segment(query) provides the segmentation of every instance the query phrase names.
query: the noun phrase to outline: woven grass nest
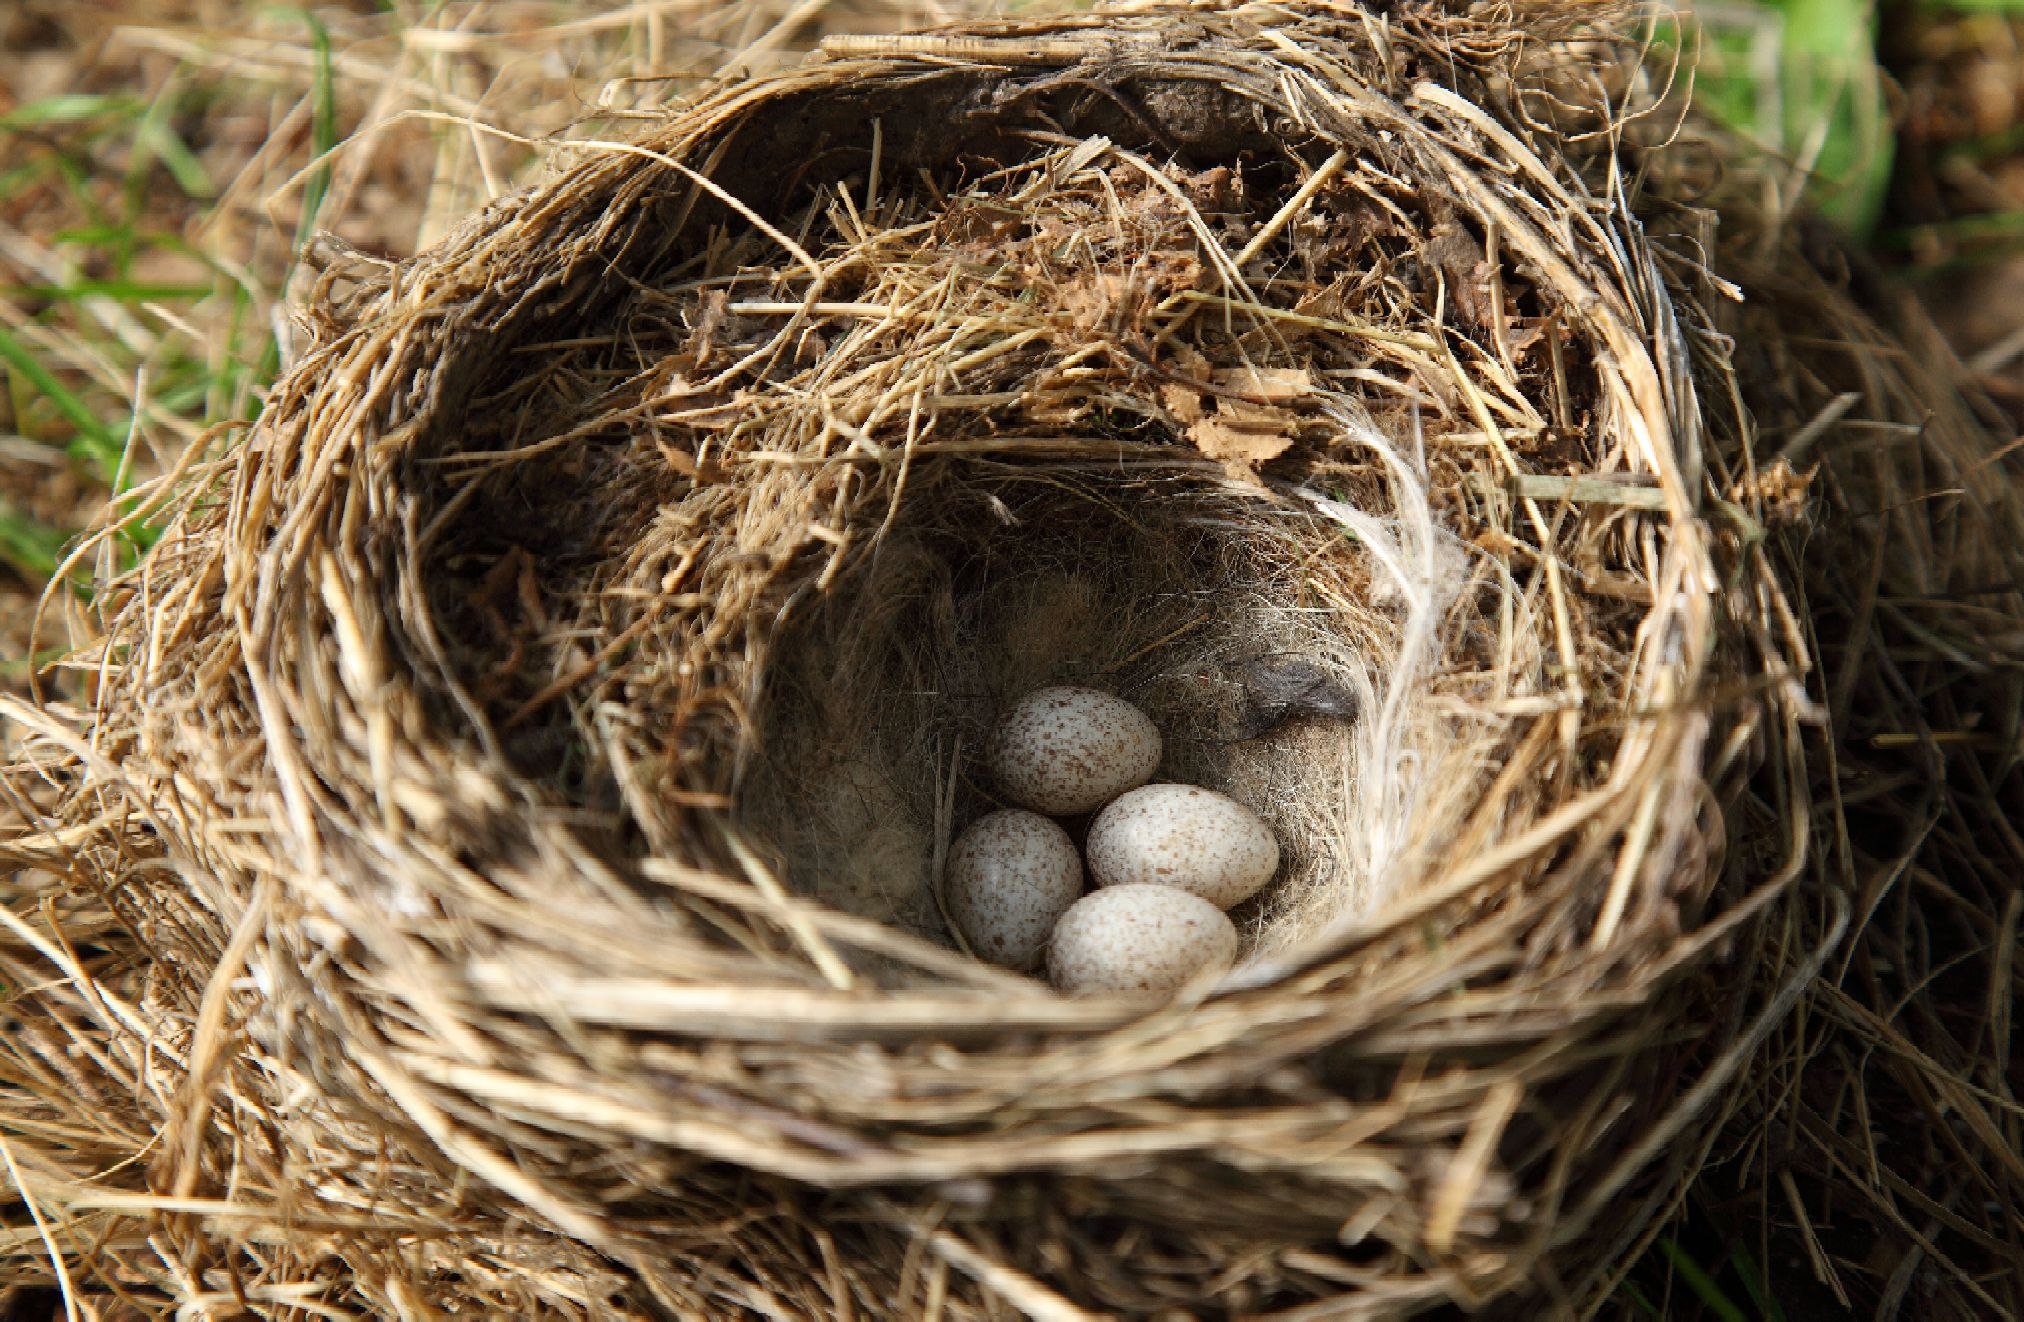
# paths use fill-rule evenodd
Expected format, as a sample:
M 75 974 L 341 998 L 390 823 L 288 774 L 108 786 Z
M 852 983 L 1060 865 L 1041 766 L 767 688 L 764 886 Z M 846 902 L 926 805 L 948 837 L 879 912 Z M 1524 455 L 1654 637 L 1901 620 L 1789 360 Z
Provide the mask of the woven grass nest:
M 8 909 L 9 968 L 44 970 L 14 1011 L 8 1151 L 35 1206 L 9 1261 L 58 1261 L 82 1297 L 279 1316 L 1389 1316 L 1440 1305 L 1593 1308 L 1737 1115 L 1854 908 L 1818 838 L 1819 635 L 1791 549 L 1821 497 L 1804 475 L 1853 421 L 1927 422 L 1902 457 L 1826 469 L 1831 499 L 1874 509 L 1957 442 L 1875 332 L 1770 229 L 1755 244 L 1788 287 L 1746 304 L 1714 269 L 1713 186 L 1606 13 L 1170 7 L 844 43 L 788 75 L 722 87 L 630 142 L 586 144 L 548 184 L 497 203 L 413 263 L 334 262 L 304 316 L 306 342 L 243 441 L 192 455 L 160 544 L 108 597 L 78 703 L 35 714 L 38 832 L 9 846 L 42 902 Z M 1139 702 L 1167 733 L 1166 775 L 1226 789 L 1270 818 L 1288 859 L 1275 885 L 1239 911 L 1240 963 L 1170 1003 L 1069 996 L 964 955 L 940 915 L 936 875 L 951 832 L 995 802 L 977 756 L 996 712 L 1047 682 L 1091 683 Z M 1921 521 L 1915 571 L 1945 582 L 2002 572 L 2000 541 Z M 1783 309 L 1856 327 L 1809 348 Z

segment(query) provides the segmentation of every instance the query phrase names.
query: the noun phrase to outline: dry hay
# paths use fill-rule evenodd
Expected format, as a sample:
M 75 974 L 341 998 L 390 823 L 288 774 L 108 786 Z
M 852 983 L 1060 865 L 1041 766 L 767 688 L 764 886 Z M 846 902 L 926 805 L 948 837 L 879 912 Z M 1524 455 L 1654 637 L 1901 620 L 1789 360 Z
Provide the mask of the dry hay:
M 2024 710 L 2024 485 L 2009 424 L 1918 309 L 1816 231 L 1780 238 L 1730 180 L 1707 194 L 1724 216 L 1726 269 L 1749 293 L 1720 318 L 1756 428 L 1787 460 L 1816 470 L 1815 514 L 1780 546 L 1798 585 L 1792 597 L 1817 654 L 1816 709 L 1809 740 L 1814 848 L 1779 940 L 1813 944 L 1847 897 L 1851 932 L 1753 1067 L 1727 1133 L 1712 1135 L 1697 1197 L 1708 1214 L 1762 1228 L 1739 1238 L 1776 1247 L 1785 1279 L 1801 1281 L 1822 1307 L 1881 1317 L 2024 1317 L 2024 1067 L 2010 1044 L 2020 974 L 2016 957 L 2024 900 L 2024 788 L 2018 754 Z M 1858 309 L 1879 308 L 1890 331 Z
M 1737 1117 L 1751 1135 L 1790 1103 L 1740 1084 L 1805 1062 L 1789 1018 L 1876 887 L 1822 784 L 1813 725 L 1864 693 L 1820 690 L 1788 560 L 1808 488 L 1759 436 L 1760 408 L 1796 458 L 1850 432 L 1814 396 L 1853 389 L 1873 411 L 1921 406 L 1880 339 L 1829 346 L 1863 380 L 1844 388 L 1776 315 L 1736 349 L 1707 214 L 1663 153 L 1636 49 L 1578 10 L 1496 18 L 1261 5 L 1135 12 L 850 44 L 778 78 L 724 86 L 632 143 L 585 144 L 548 184 L 493 204 L 412 263 L 332 262 L 307 310 L 309 346 L 247 436 L 176 473 L 177 519 L 106 601 L 103 636 L 71 661 L 77 702 L 14 709 L 60 802 L 8 855 L 33 868 L 0 916 L 12 1000 L 0 1134 L 32 1217 L 10 1217 L 7 1264 L 148 1308 L 590 1316 L 1080 1316 L 1182 1309 L 1318 1318 L 1511 1299 L 1592 1307 Z M 933 897 L 948 830 L 989 801 L 974 755 L 993 710 L 1029 683 L 1064 677 L 1124 691 L 1168 723 L 1173 772 L 1227 785 L 1273 813 L 1294 865 L 1242 918 L 1250 957 L 1169 1007 L 1063 997 L 955 951 Z M 1965 417 L 1830 477 L 1842 508 L 1874 511 L 1941 462 L 2012 518 Z M 2011 554 L 1910 504 L 1929 590 Z M 1766 242 L 1808 317 L 1835 303 L 1771 234 Z

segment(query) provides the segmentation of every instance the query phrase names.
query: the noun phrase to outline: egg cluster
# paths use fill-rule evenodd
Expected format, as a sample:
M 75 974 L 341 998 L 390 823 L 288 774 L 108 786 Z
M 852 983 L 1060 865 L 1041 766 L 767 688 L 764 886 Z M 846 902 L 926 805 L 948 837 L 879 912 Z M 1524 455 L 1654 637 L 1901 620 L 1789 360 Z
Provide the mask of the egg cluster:
M 1259 815 L 1225 795 L 1192 785 L 1149 783 L 1163 755 L 1160 731 L 1146 714 L 1119 698 L 1087 688 L 1051 687 L 1029 693 L 1012 707 L 996 731 L 987 755 L 993 779 L 1004 796 L 1019 806 L 988 813 L 959 834 L 949 854 L 946 886 L 950 915 L 977 956 L 1010 967 L 1031 971 L 1044 960 L 1054 985 L 1068 993 L 1173 991 L 1204 970 L 1227 968 L 1237 956 L 1237 932 L 1224 911 L 1257 893 L 1277 871 L 1280 847 Z M 1050 818 L 1094 812 L 1086 843 L 1088 872 L 1097 889 L 1083 895 L 1083 861 L 1066 829 Z

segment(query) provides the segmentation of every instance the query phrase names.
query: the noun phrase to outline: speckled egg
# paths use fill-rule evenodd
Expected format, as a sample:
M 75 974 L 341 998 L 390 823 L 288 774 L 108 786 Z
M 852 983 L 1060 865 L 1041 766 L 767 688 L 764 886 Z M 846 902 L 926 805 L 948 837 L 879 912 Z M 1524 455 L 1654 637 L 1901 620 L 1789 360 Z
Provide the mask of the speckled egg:
M 1126 701 L 1093 689 L 1063 686 L 1042 688 L 1025 695 L 1012 708 L 997 729 L 988 753 L 992 774 L 1003 794 L 1022 807 L 1057 816 L 1088 812 L 1151 778 L 1158 766 L 1162 748 L 1160 732 L 1148 716 Z
M 1093 821 L 1086 841 L 1091 876 L 1099 887 L 1158 885 L 1184 890 L 1224 910 L 1250 897 L 1270 881 L 1279 864 L 1279 846 L 1269 825 L 1249 808 L 1218 792 L 1191 785 L 1157 784 L 1137 788 L 1117 798 Z
M 1010 809 L 991 813 L 971 824 L 954 840 L 947 863 L 946 894 L 950 914 L 976 955 L 990 962 L 1022 970 L 1035 968 L 1056 923 L 1082 891 L 1083 865 L 1072 840 L 1059 824 L 1030 811 Z
M 1164 886 L 1124 885 L 1092 892 L 1075 903 L 1057 923 L 1047 952 L 1050 976 L 1056 988 L 1074 994 L 1105 992 L 1172 992 L 1205 969 L 1226 970 L 1235 959 L 1239 938 L 1228 916 L 1200 897 Z

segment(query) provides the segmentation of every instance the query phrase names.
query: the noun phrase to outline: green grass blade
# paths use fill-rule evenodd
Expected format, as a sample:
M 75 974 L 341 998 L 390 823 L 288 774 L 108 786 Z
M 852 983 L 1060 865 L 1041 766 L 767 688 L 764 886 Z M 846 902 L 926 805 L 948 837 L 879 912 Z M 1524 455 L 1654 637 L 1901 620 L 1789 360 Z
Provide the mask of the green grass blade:
M 62 559 L 66 545 L 75 536 L 74 532 L 49 525 L 16 508 L 8 501 L 0 498 L 0 559 L 37 585 L 53 576 Z
M 1872 0 L 1784 0 L 1786 98 L 1791 113 L 1799 117 L 1788 129 L 1788 144 L 1814 157 L 1815 199 L 1825 214 L 1861 236 L 1872 232 L 1881 211 L 1890 176 L 1894 145 L 1881 74 L 1875 59 L 1878 19 Z M 1821 138 L 1816 154 L 1811 149 L 1817 134 Z
M 151 112 L 138 131 L 137 140 L 160 161 L 188 197 L 207 199 L 216 196 L 216 187 L 200 160 L 167 123 L 165 117 L 158 117 Z
M 1658 1309 L 1638 1287 L 1626 1279 L 1620 1286 L 1620 1290 L 1644 1316 L 1655 1319 L 1660 1319 L 1662 1315 Z
M 312 151 L 320 163 L 312 173 L 305 188 L 304 205 L 295 240 L 295 250 L 298 256 L 312 236 L 331 182 L 332 170 L 327 158 L 337 145 L 337 117 L 333 53 L 328 30 L 313 12 L 299 11 L 311 33 L 314 56 Z
M 129 227 L 123 225 L 105 224 L 96 224 L 56 230 L 47 241 L 53 246 L 110 246 L 124 241 L 129 233 Z
M 1875 238 L 1875 246 L 1882 250 L 1914 254 L 1920 268 L 1928 274 L 1981 264 L 2024 250 L 2024 209 L 1961 216 L 1881 231 Z
M 1764 1322 L 1786 1322 L 1786 1318 L 1776 1300 L 1771 1294 L 1768 1281 L 1749 1252 L 1739 1245 L 1731 1251 L 1730 1265 Z
M 92 94 L 70 93 L 49 96 L 29 102 L 0 115 L 0 130 L 14 130 L 58 124 L 77 123 L 109 115 L 130 116 L 138 105 L 132 97 Z
M 1660 1240 L 1658 1246 L 1680 1278 L 1720 1322 L 1748 1322 L 1747 1316 L 1721 1289 L 1714 1279 L 1670 1238 Z
M 60 646 L 43 648 L 30 656 L 10 658 L 0 663 L 0 678 L 12 683 L 24 682 L 33 672 L 41 670 L 72 654 L 72 648 Z M 4 1004 L 13 994 L 13 989 L 0 982 L 0 1004 Z
M 204 298 L 215 292 L 212 285 L 184 284 L 157 284 L 120 280 L 81 280 L 65 285 L 51 285 L 0 287 L 0 298 L 24 300 L 70 301 L 90 297 L 107 297 L 124 301 L 163 301 Z
M 290 259 L 278 287 L 286 292 L 301 255 L 312 237 L 331 183 L 332 171 L 328 157 L 338 143 L 338 125 L 333 52 L 328 30 L 314 13 L 302 8 L 288 11 L 300 18 L 310 30 L 314 58 L 312 96 L 312 151 L 317 163 L 305 186 L 303 207 L 293 242 Z M 255 370 L 255 384 L 271 381 L 280 371 L 280 344 L 268 336 Z
M 51 401 L 61 414 L 76 427 L 86 448 L 108 477 L 115 471 L 124 448 L 123 438 L 109 427 L 25 345 L 4 328 L 0 328 L 0 361 L 11 367 L 33 389 Z

